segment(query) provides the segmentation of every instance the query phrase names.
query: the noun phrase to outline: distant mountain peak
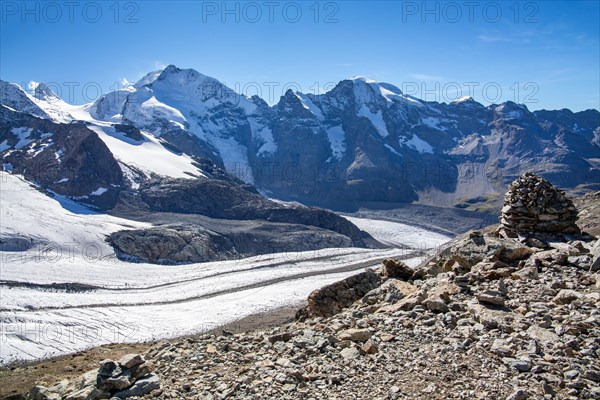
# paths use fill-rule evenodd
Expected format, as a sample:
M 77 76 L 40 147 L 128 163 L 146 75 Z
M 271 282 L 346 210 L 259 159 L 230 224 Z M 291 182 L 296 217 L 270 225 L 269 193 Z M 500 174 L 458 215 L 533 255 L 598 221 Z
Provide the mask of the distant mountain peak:
M 362 76 L 359 75 L 351 78 L 348 80 L 354 81 L 358 81 L 366 83 L 379 83 L 379 82 L 366 77 Z
M 469 102 L 474 102 L 475 100 L 470 96 L 462 96 L 452 101 L 451 104 L 455 104 Z
M 31 91 L 32 95 L 37 99 L 42 100 L 51 100 L 60 99 L 59 96 L 54 93 L 46 84 L 32 81 L 28 85 L 28 87 Z

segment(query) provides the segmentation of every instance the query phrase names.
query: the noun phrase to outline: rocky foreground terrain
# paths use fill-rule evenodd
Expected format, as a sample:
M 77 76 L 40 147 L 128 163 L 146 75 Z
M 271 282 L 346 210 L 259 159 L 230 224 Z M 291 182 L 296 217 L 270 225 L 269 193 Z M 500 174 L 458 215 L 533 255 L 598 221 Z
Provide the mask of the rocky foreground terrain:
M 116 362 L 107 360 L 81 378 L 62 382 L 49 388 L 35 386 L 26 397 L 33 399 L 160 398 L 245 399 L 573 399 L 600 399 L 600 241 L 575 227 L 571 213 L 566 212 L 572 205 L 561 192 L 533 175 L 526 175 L 511 187 L 507 196 L 503 225 L 469 233 L 454 240 L 414 270 L 397 260 L 387 259 L 381 268 L 364 272 L 316 291 L 309 296 L 307 306 L 298 312 L 296 322 L 266 330 L 232 334 L 227 331 L 156 343 L 142 356 L 128 355 Z M 546 196 L 557 200 L 565 208 L 555 215 L 567 215 L 557 224 L 533 224 L 528 231 L 515 218 L 517 207 L 523 215 L 545 200 L 534 197 L 545 191 Z

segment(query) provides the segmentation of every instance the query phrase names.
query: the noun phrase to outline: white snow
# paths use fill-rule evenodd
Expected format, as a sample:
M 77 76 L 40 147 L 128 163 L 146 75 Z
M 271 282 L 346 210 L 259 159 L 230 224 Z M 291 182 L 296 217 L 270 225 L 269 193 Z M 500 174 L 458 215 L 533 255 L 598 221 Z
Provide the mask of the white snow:
M 377 81 L 359 76 L 350 79 L 355 83 L 354 88 L 354 92 L 357 103 L 361 104 L 366 103 L 371 104 L 377 102 L 376 96 L 383 98 L 389 107 L 396 103 L 401 103 L 408 104 L 412 106 L 423 106 L 421 100 L 409 95 L 404 94 L 399 88 L 391 84 Z
M 6 139 L 1 143 L 0 144 L 0 152 L 4 152 L 6 150 L 10 149 L 12 146 L 9 145 L 7 140 Z
M 107 192 L 108 190 L 107 188 L 101 187 L 91 193 L 89 194 L 92 196 L 99 196 Z
M 496 108 L 496 111 L 502 115 L 502 116 L 515 119 L 520 118 L 525 114 L 523 113 L 527 110 L 526 106 L 519 104 L 515 106 L 521 108 L 519 109 L 507 110 L 507 104 L 502 104 Z
M 349 79 L 356 82 L 362 82 L 370 84 L 371 83 L 377 83 L 377 81 L 370 79 L 366 77 L 362 76 L 358 75 L 360 76 L 356 76 Z
M 340 160 L 343 156 L 346 150 L 345 136 L 345 132 L 341 126 L 334 126 L 327 129 L 326 131 L 332 153 L 333 158 Z
M 312 290 L 355 273 L 369 266 L 379 265 L 383 258 L 405 256 L 409 265 L 415 266 L 421 261 L 423 252 L 447 240 L 444 236 L 394 222 L 354 218 L 348 218 L 378 239 L 398 248 L 372 250 L 356 248 L 330 249 L 308 252 L 270 254 L 238 260 L 176 266 L 125 263 L 116 259 L 111 249 L 104 239 L 107 234 L 122 229 L 142 228 L 149 225 L 91 212 L 83 207 L 60 198 L 52 200 L 15 176 L 1 172 L 0 237 L 23 237 L 33 241 L 33 247 L 25 251 L 2 251 L 2 281 L 27 282 L 33 286 L 7 288 L 6 284 L 1 285 L 2 323 L 0 365 L 19 359 L 31 360 L 65 354 L 106 343 L 149 340 L 201 332 L 252 314 L 302 302 Z M 46 290 L 35 285 L 69 282 L 95 286 L 86 291 Z M 299 277 L 307 272 L 315 275 Z M 339 268 L 349 268 L 345 273 Z
M 151 84 L 152 83 L 159 77 L 163 70 L 157 70 L 147 74 L 143 77 L 137 82 L 132 86 L 137 89 L 138 89 L 145 85 Z
M 142 143 L 135 142 L 118 132 L 111 126 L 105 125 L 93 124 L 88 127 L 96 132 L 101 140 L 105 143 L 115 158 L 124 163 L 138 168 L 145 172 L 149 172 L 164 176 L 179 178 L 191 178 L 190 174 L 197 176 L 205 176 L 198 168 L 193 165 L 193 159 L 185 154 L 178 155 L 164 148 L 157 139 L 147 132 L 141 132 L 145 139 Z
M 450 104 L 458 104 L 463 103 L 468 101 L 472 101 L 474 99 L 470 96 L 464 96 L 460 97 L 451 102 Z
M 121 229 L 137 227 L 148 227 L 148 224 L 135 222 L 93 212 L 85 207 L 69 201 L 60 196 L 52 198 L 43 194 L 19 177 L 5 172 L 0 172 L 0 191 L 2 202 L 0 209 L 1 217 L 0 236 L 5 237 L 21 236 L 28 237 L 41 244 L 54 243 L 54 248 L 67 250 L 70 245 L 77 244 L 82 246 L 94 243 L 94 247 L 100 247 L 105 254 L 113 251 L 104 241 L 104 235 Z M 10 267 L 3 263 L 2 279 L 6 279 L 4 267 Z M 17 270 L 21 267 L 16 265 Z
M 427 142 L 423 140 L 417 135 L 413 134 L 412 138 L 407 141 L 406 137 L 401 137 L 399 140 L 400 145 L 405 146 L 412 148 L 422 154 L 426 153 L 433 154 L 433 147 Z
M 201 74 L 193 70 L 182 70 L 169 66 L 160 73 L 161 79 L 156 79 L 153 75 L 148 77 L 150 85 L 141 87 L 136 92 L 129 95 L 124 111 L 124 117 L 134 122 L 137 127 L 142 126 L 155 135 L 161 135 L 160 125 L 157 128 L 157 121 L 166 120 L 181 128 L 187 126 L 189 131 L 216 148 L 223 161 L 227 171 L 250 183 L 254 181 L 248 159 L 247 148 L 239 142 L 235 134 L 240 128 L 238 121 L 240 116 L 251 116 L 256 110 L 256 105 L 244 96 L 238 94 L 215 79 Z M 220 107 L 220 116 L 229 112 L 235 117 L 226 116 L 215 118 L 211 110 Z M 267 131 L 255 132 L 267 136 Z M 274 149 L 268 146 L 263 150 L 268 151 Z
M 367 231 L 376 239 L 383 243 L 394 246 L 406 246 L 412 249 L 417 249 L 426 250 L 435 249 L 450 240 L 448 236 L 397 222 L 381 220 L 377 220 L 355 217 L 343 216 L 361 229 Z
M 271 129 L 261 124 L 251 117 L 249 120 L 253 137 L 257 139 L 263 143 L 257 151 L 257 156 L 272 155 L 277 151 L 277 145 L 275 142 Z
M 19 128 L 14 128 L 10 131 L 19 139 L 18 141 L 14 146 L 15 149 L 20 149 L 26 146 L 32 142 L 28 139 L 32 131 L 32 128 L 29 128 L 21 127 Z
M 90 113 L 93 118 L 104 121 L 122 122 L 122 114 L 123 107 L 128 95 L 136 90 L 134 87 L 127 87 L 125 88 L 108 93 L 93 103 L 93 104 L 90 108 Z
M 448 120 L 432 117 L 421 118 L 421 123 L 434 129 L 443 131 L 447 131 L 446 127 L 441 125 L 442 122 L 449 122 Z
M 368 118 L 373 126 L 382 137 L 387 137 L 389 134 L 384 120 L 382 114 L 381 110 L 378 110 L 377 113 L 373 113 L 367 106 L 367 105 L 363 103 L 357 115 L 362 116 Z
M 54 144 L 52 140 L 47 141 L 43 142 L 38 142 L 31 147 L 33 148 L 29 148 L 27 152 L 31 157 L 35 157 L 42 152 L 48 147 L 52 146 Z
M 391 146 L 389 144 L 385 144 L 385 146 L 389 151 L 398 156 L 402 157 L 404 156 L 397 151 Z
M 385 83 L 378 83 L 372 85 L 374 89 L 378 90 L 381 95 L 390 105 L 396 102 L 405 102 L 416 103 L 417 105 L 421 105 L 420 102 L 410 96 L 403 94 L 401 90 L 395 86 L 391 84 Z
M 177 124 L 180 126 L 188 122 L 180 111 L 173 107 L 171 107 L 157 100 L 155 96 L 152 96 L 140 104 L 140 110 L 145 117 L 151 122 L 156 118 L 165 119 L 170 122 Z
M 92 103 L 81 105 L 73 105 L 66 102 L 59 97 L 54 93 L 50 93 L 42 95 L 26 93 L 27 96 L 53 120 L 60 123 L 68 123 L 74 120 L 80 120 L 89 121 L 93 120 L 89 112 Z M 29 86 L 33 91 L 40 84 L 32 81 Z
M 325 119 L 320 108 L 317 107 L 308 96 L 299 92 L 295 92 L 296 95 L 300 100 L 304 108 L 308 110 L 314 115 L 315 115 L 317 119 L 321 121 Z

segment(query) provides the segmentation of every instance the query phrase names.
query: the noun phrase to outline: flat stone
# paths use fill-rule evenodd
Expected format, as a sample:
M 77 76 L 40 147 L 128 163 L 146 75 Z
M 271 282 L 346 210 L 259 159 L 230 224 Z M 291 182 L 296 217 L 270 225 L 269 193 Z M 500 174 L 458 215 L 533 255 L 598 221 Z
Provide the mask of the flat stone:
M 139 354 L 127 354 L 125 355 L 119 359 L 118 364 L 123 368 L 131 368 L 137 365 L 143 364 L 145 361 L 143 357 Z
M 499 306 L 505 306 L 505 300 L 501 293 L 497 291 L 491 290 L 486 290 L 486 291 L 476 294 L 476 298 L 477 298 L 479 302 L 491 304 Z
M 353 347 L 349 347 L 344 349 L 339 354 L 345 359 L 356 359 L 360 357 L 360 353 L 359 350 Z
M 367 329 L 349 329 L 339 332 L 337 336 L 341 340 L 349 340 L 353 342 L 365 342 L 372 337 L 373 333 Z
M 427 309 L 434 312 L 445 313 L 449 311 L 449 309 L 446 303 L 439 297 L 433 297 L 435 298 L 430 298 L 426 299 L 423 303 L 423 305 L 427 307 Z
M 573 290 L 565 289 L 561 289 L 558 294 L 554 297 L 553 301 L 557 304 L 563 305 L 565 304 L 569 304 L 574 301 L 580 298 L 580 294 L 577 292 Z
M 100 390 L 93 386 L 89 386 L 82 389 L 67 395 L 63 400 L 86 400 L 105 399 L 110 397 L 110 393 Z
M 149 393 L 153 390 L 160 388 L 160 383 L 159 378 L 154 373 L 144 378 L 138 380 L 129 388 L 125 390 L 114 393 L 114 397 L 124 399 L 130 397 L 137 396 L 139 397 Z

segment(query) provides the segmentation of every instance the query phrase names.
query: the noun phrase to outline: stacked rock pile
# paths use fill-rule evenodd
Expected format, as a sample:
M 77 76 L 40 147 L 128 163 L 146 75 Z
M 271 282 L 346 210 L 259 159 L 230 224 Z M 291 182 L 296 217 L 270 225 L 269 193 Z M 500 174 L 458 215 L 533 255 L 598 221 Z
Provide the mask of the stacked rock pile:
M 24 398 L 32 400 L 56 400 L 60 399 L 69 400 L 121 399 L 132 397 L 139 397 L 161 387 L 159 379 L 152 371 L 151 365 L 139 354 L 127 354 L 117 361 L 107 360 L 102 361 L 99 368 L 92 370 L 73 380 L 64 380 L 51 387 L 34 386 Z
M 505 201 L 500 220 L 505 232 L 518 234 L 529 233 L 559 233 L 572 234 L 581 232 L 576 224 L 577 216 L 577 211 L 572 201 L 566 197 L 565 192 L 555 187 L 548 181 L 532 173 L 526 173 L 510 184 L 505 197 Z

